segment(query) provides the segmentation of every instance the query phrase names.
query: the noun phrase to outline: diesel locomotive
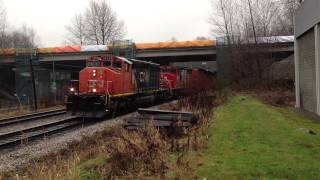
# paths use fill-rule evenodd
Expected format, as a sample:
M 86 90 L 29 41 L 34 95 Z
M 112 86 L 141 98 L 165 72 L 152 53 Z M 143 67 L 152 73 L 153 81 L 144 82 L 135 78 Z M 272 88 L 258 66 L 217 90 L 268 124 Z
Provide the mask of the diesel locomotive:
M 202 90 L 212 88 L 214 84 L 214 77 L 197 69 L 188 69 L 169 66 L 161 66 L 155 63 L 131 59 L 110 55 L 104 55 L 100 56 L 93 56 L 86 60 L 86 67 L 79 72 L 79 79 L 78 83 L 73 82 L 66 100 L 67 111 L 77 116 L 84 117 L 93 117 L 98 118 L 114 112 L 121 107 L 130 107 L 128 106 L 140 107 L 147 103 L 151 103 L 158 99 L 167 99 L 187 91 L 194 88 L 198 90 Z M 200 88 L 198 87 L 205 82 L 207 87 Z

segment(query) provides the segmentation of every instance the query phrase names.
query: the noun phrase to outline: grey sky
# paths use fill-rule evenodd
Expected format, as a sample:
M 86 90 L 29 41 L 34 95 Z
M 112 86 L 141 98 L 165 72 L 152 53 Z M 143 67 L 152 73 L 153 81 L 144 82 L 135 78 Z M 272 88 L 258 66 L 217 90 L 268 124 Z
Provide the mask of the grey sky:
M 147 42 L 166 41 L 174 37 L 180 40 L 191 40 L 199 36 L 209 36 L 209 26 L 207 22 L 211 9 L 210 0 L 109 0 L 114 11 L 116 11 L 120 19 L 124 20 L 126 24 L 127 34 L 126 38 L 131 39 L 137 42 Z M 41 46 L 56 46 L 62 44 L 66 36 L 65 26 L 68 24 L 75 13 L 83 12 L 90 0 L 3 0 L 7 10 L 7 17 L 10 24 L 15 27 L 25 24 L 34 27 L 40 39 Z

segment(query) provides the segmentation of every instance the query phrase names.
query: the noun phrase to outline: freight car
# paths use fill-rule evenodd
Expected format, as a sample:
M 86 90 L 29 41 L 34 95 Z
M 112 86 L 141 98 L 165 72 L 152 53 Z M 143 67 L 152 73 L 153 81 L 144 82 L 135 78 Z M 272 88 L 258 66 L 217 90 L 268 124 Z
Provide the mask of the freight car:
M 169 89 L 171 95 L 176 96 L 184 95 L 188 95 L 196 93 L 203 91 L 208 91 L 206 90 L 214 89 L 215 85 L 215 74 L 209 71 L 207 71 L 203 69 L 195 68 L 191 69 L 183 68 L 172 66 L 161 66 L 161 70 L 160 77 L 161 87 Z
M 188 71 L 187 76 L 187 87 L 186 89 L 188 94 L 198 93 L 198 92 L 210 90 L 214 89 L 216 84 L 216 79 L 215 74 L 209 71 L 204 70 L 204 69 L 195 68 L 193 69 Z
M 139 106 L 139 103 L 143 104 L 154 101 L 155 98 L 162 95 L 166 91 L 160 88 L 160 65 L 155 63 L 131 59 L 127 59 L 120 57 L 108 55 L 101 56 L 94 56 L 89 58 L 86 63 L 86 67 L 79 72 L 79 85 L 78 92 L 76 87 L 70 87 L 70 93 L 66 100 L 66 106 L 68 111 L 75 115 L 85 117 L 101 117 L 111 112 L 113 112 L 120 107 L 129 105 L 134 106 Z

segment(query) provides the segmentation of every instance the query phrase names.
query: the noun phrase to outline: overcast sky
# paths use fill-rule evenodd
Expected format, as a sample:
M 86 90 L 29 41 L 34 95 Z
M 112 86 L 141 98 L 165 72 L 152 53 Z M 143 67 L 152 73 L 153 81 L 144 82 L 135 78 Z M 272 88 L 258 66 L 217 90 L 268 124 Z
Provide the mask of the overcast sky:
M 174 37 L 178 40 L 190 40 L 194 39 L 198 36 L 210 36 L 209 31 L 210 27 L 207 22 L 211 9 L 210 0 L 109 0 L 113 9 L 126 24 L 127 33 L 126 38 L 132 39 L 136 42 L 149 42 L 166 41 Z M 57 46 L 62 45 L 67 33 L 64 27 L 69 24 L 75 13 L 83 12 L 90 0 L 3 0 L 5 6 L 7 10 L 7 18 L 11 26 L 18 27 L 24 24 L 31 26 L 35 29 L 40 39 L 41 46 Z

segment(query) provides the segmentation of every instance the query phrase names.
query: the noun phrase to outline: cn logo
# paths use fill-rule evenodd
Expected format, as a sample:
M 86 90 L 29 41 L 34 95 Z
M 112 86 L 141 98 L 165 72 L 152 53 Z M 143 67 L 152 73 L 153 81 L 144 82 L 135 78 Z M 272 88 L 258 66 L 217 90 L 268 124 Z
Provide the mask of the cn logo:
M 140 82 L 145 82 L 145 72 L 140 72 Z

